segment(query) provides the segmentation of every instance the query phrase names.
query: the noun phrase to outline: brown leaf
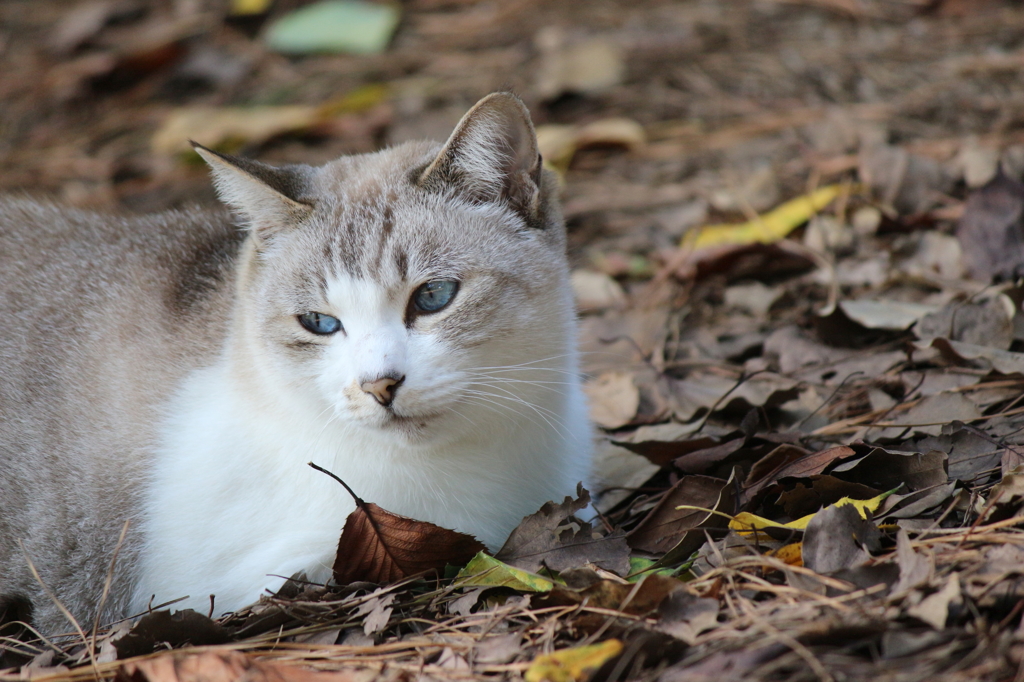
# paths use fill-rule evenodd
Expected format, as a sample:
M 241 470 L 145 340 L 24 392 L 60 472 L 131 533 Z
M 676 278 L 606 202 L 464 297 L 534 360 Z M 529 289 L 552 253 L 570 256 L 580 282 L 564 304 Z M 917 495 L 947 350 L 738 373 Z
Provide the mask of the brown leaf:
M 810 453 L 806 449 L 790 444 L 782 444 L 772 450 L 754 463 L 744 484 L 744 497 L 750 497 L 756 494 L 763 487 L 778 480 L 778 473 Z
M 126 663 L 119 669 L 115 678 L 116 682 L 235 682 L 242 679 L 248 682 L 368 682 L 374 675 L 370 672 L 357 672 L 353 670 L 334 672 L 323 672 L 306 669 L 297 666 L 258 660 L 235 651 L 208 651 L 197 654 L 187 654 L 173 653 Z
M 954 341 L 1008 350 L 1014 339 L 1014 324 L 1015 306 L 1012 300 L 1003 293 L 983 300 L 953 301 L 937 311 L 923 316 L 913 330 L 918 339 L 928 339 L 939 337 Z
M 849 459 L 830 469 L 828 473 L 844 480 L 860 483 L 879 490 L 891 490 L 903 484 L 914 491 L 946 483 L 949 479 L 946 470 L 947 454 L 936 449 L 925 453 L 878 448 L 872 448 L 866 455 Z
M 356 501 L 357 508 L 348 516 L 340 538 L 333 571 L 334 579 L 342 585 L 362 580 L 375 583 L 391 583 L 414 575 L 443 570 L 447 564 L 458 565 L 465 564 L 478 552 L 485 551 L 486 547 L 472 536 L 389 512 L 375 504 L 362 501 L 338 476 L 310 462 L 311 467 L 330 476 L 343 485 Z
M 586 507 L 590 502 L 590 493 L 579 485 L 577 489 L 577 500 L 567 496 L 562 503 L 547 502 L 534 514 L 524 518 L 494 557 L 520 569 L 536 572 L 543 566 L 558 572 L 590 563 L 622 575 L 629 572 L 629 548 L 623 535 L 617 534 L 595 538 L 590 523 L 580 523 L 577 530 L 568 523 L 571 516 Z
M 804 537 L 802 548 L 802 554 L 804 566 L 819 573 L 830 573 L 844 569 L 856 568 L 869 560 L 871 556 L 865 548 L 878 549 L 880 541 L 880 532 L 871 520 L 862 518 L 854 505 L 830 506 L 815 515 L 808 524 Z
M 960 242 L 966 267 L 974 278 L 985 281 L 995 278 L 1012 278 L 1020 273 L 1024 258 L 1024 185 L 1000 172 L 987 184 L 969 195 L 957 232 Z
M 206 616 L 191 609 L 186 609 L 172 613 L 168 610 L 155 611 L 142 617 L 126 635 L 113 642 L 119 659 L 151 653 L 159 647 L 169 646 L 176 647 L 187 645 L 199 646 L 221 644 L 231 641 L 231 637 L 225 629 Z
M 708 516 L 707 512 L 691 509 L 676 509 L 681 505 L 708 508 L 714 508 L 721 496 L 723 489 L 727 484 L 726 480 L 696 475 L 683 476 L 664 496 L 633 531 L 627 537 L 630 547 L 655 554 L 661 555 L 676 546 L 692 530 L 707 527 L 725 527 L 729 520 L 715 515 Z M 701 532 L 694 540 L 696 545 L 690 552 L 696 549 L 705 539 Z M 727 513 L 734 510 L 726 509 Z
M 660 631 L 670 634 L 693 646 L 698 635 L 718 625 L 719 604 L 717 599 L 701 598 L 687 590 L 678 590 L 671 593 L 658 608 L 659 621 L 657 627 Z
M 538 603 L 548 605 L 569 605 L 586 603 L 588 607 L 614 610 L 638 616 L 646 616 L 654 613 L 669 596 L 679 590 L 687 591 L 685 584 L 677 579 L 652 573 L 644 577 L 637 583 L 626 583 L 609 580 L 599 580 L 580 590 L 576 590 L 557 585 L 549 594 L 539 599 Z
M 780 494 L 777 504 L 782 507 L 787 516 L 794 519 L 802 517 L 835 503 L 843 497 L 866 500 L 874 497 L 879 494 L 879 490 L 858 483 L 848 482 L 829 475 L 810 476 L 808 486 L 799 481 L 794 488 Z
M 668 379 L 667 384 L 671 393 L 672 408 L 677 419 L 686 423 L 704 415 L 708 410 L 738 413 L 745 413 L 757 407 L 774 408 L 798 397 L 797 382 L 779 375 L 763 373 L 744 379 L 735 379 L 708 372 L 693 372 L 685 380 Z
M 963 601 L 958 573 L 954 572 L 949 577 L 945 585 L 937 592 L 927 597 L 917 604 L 910 606 L 907 610 L 908 615 L 918 618 L 937 630 L 942 630 L 945 626 L 951 611 L 955 610 Z
M 800 478 L 813 476 L 821 473 L 834 461 L 855 455 L 856 451 L 846 446 L 838 446 L 807 455 L 783 467 L 776 475 L 776 480 L 788 477 Z
M 614 444 L 643 456 L 657 466 L 666 466 L 674 460 L 689 453 L 721 444 L 721 439 L 705 435 L 692 438 L 687 438 L 698 427 L 693 424 L 684 425 L 672 422 L 672 423 L 642 426 L 627 435 L 620 435 L 610 441 Z
M 632 374 L 624 372 L 606 372 L 584 386 L 584 390 L 588 398 L 591 419 L 599 426 L 606 429 L 618 429 L 632 422 L 636 416 L 640 403 L 640 393 Z
M 395 592 L 387 592 L 373 597 L 364 602 L 355 613 L 356 616 L 364 616 L 363 629 L 365 635 L 370 636 L 381 631 L 387 626 L 394 608 L 393 606 L 396 596 Z

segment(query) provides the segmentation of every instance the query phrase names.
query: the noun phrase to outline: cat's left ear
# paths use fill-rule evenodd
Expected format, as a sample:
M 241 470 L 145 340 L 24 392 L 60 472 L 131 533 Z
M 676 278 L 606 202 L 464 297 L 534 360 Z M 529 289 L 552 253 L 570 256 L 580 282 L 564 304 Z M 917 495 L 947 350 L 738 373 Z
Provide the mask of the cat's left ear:
M 419 179 L 420 186 L 433 191 L 452 191 L 476 203 L 505 202 L 532 224 L 537 217 L 539 208 L 542 166 L 535 133 L 528 109 L 518 97 L 509 92 L 497 92 L 483 98 L 464 116 L 437 157 L 423 172 Z
M 274 167 L 255 161 L 221 154 L 191 141 L 194 150 L 210 165 L 218 195 L 223 202 L 240 213 L 259 242 L 278 232 L 284 231 L 307 217 L 312 210 L 312 206 L 300 199 L 304 194 L 307 167 Z

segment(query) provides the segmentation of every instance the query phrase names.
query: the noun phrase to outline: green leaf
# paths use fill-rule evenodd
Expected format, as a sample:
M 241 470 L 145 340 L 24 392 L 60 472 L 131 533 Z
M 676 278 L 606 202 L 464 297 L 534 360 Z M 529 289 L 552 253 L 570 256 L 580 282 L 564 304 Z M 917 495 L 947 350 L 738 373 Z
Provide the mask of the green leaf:
M 554 587 L 553 582 L 540 576 L 510 566 L 480 551 L 456 577 L 456 584 L 461 587 L 479 586 L 484 587 L 505 587 L 524 592 L 548 592 Z
M 643 557 L 632 556 L 629 558 L 630 566 L 630 571 L 626 578 L 629 582 L 637 582 L 651 572 L 668 577 L 673 577 L 678 569 L 674 568 L 658 568 L 654 559 Z
M 371 3 L 358 0 L 323 0 L 290 13 L 271 26 L 266 35 L 266 41 L 270 49 L 289 54 L 338 53 L 375 54 L 385 50 L 400 20 L 400 11 L 397 5 Z

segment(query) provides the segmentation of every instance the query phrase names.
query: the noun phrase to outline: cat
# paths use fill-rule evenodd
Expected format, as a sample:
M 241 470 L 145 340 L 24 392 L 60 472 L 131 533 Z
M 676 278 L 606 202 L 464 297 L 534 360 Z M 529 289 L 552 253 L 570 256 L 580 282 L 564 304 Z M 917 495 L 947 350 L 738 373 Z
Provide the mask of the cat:
M 359 496 L 394 512 L 474 535 L 494 550 L 520 520 L 547 500 L 560 499 L 588 477 L 593 444 L 579 373 L 575 320 L 556 179 L 542 165 L 529 112 L 516 95 L 494 92 L 467 112 L 445 144 L 418 142 L 314 166 L 275 167 L 194 146 L 210 168 L 218 195 L 239 219 L 238 227 L 223 214 L 192 209 L 134 218 L 104 216 L 20 198 L 0 202 L 0 619 L 29 619 L 44 633 L 74 631 L 58 600 L 83 627 L 140 614 L 161 603 L 219 613 L 238 610 L 299 572 L 317 583 L 329 580 L 341 529 L 355 503 L 336 482 L 306 466 L 310 460 L 340 476 Z

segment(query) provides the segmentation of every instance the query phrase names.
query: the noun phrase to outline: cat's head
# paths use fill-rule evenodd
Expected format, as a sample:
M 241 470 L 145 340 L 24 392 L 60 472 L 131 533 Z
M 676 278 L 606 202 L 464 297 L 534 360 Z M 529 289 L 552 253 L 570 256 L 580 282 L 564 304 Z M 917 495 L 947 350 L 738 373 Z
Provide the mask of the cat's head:
M 558 410 L 559 388 L 575 368 L 573 312 L 567 281 L 564 228 L 557 204 L 557 183 L 542 166 L 528 110 L 514 94 L 496 93 L 484 98 L 463 118 L 445 145 L 414 142 L 372 154 L 342 158 L 319 168 L 296 166 L 277 168 L 196 148 L 211 167 L 220 197 L 240 215 L 249 233 L 239 285 L 239 313 L 234 340 L 248 348 L 251 370 L 275 388 L 327 419 L 403 434 L 412 441 L 434 440 L 483 425 L 494 415 L 552 423 L 545 415 Z

